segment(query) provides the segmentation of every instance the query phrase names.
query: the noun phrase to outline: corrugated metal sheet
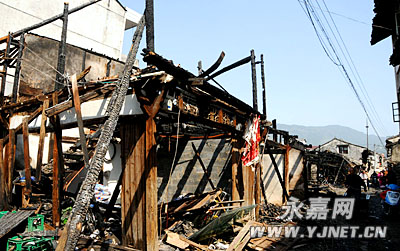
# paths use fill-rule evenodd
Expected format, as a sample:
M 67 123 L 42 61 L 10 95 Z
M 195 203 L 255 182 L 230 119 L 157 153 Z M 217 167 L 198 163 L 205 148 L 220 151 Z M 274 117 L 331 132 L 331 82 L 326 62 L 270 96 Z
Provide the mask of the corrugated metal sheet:
M 3 216 L 0 220 L 0 238 L 1 238 L 9 232 L 16 227 L 22 222 L 32 215 L 35 212 L 32 210 L 23 210 L 25 211 L 10 212 Z

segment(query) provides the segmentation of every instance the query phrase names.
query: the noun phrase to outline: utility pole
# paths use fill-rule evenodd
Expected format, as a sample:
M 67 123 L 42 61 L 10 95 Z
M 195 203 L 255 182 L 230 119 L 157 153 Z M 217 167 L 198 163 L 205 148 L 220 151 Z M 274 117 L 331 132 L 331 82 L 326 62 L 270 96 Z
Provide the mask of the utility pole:
M 366 121 L 366 126 L 367 140 L 367 152 L 369 148 L 368 135 L 368 127 L 369 129 L 368 122 L 368 118 Z
M 395 1 L 395 34 L 392 35 L 392 42 L 393 50 L 400 34 L 399 28 L 400 24 L 399 25 L 400 19 L 400 3 L 399 1 Z M 398 114 L 400 114 L 400 76 L 399 69 L 400 69 L 399 65 L 395 66 L 394 67 L 395 76 L 396 86 L 396 90 L 397 104 L 398 104 L 397 108 L 398 110 Z M 400 120 L 398 121 L 397 121 L 399 124 L 399 133 L 400 135 Z

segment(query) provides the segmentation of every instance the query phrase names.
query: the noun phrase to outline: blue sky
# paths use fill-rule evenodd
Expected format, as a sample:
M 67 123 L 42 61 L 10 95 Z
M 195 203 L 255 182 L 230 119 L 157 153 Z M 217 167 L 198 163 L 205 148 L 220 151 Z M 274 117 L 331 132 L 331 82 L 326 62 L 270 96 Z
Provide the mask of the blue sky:
M 278 123 L 315 126 L 332 125 L 341 125 L 350 127 L 360 131 L 365 131 L 366 117 L 354 94 L 339 70 L 326 56 L 309 21 L 297 0 L 284 0 L 280 1 L 258 0 L 251 1 L 223 0 L 213 1 L 155 0 L 155 44 L 156 52 L 194 73 L 197 72 L 197 62 L 201 59 L 204 68 L 208 68 L 218 57 L 222 50 L 226 55 L 221 68 L 249 55 L 251 48 L 255 50 L 257 58 L 264 53 L 267 93 L 268 120 L 277 119 Z M 392 46 L 389 38 L 373 46 L 370 45 L 371 24 L 373 16 L 373 0 L 325 0 L 330 11 L 337 14 L 332 15 L 374 106 L 380 118 L 380 122 L 373 121 L 381 137 L 398 134 L 398 125 L 392 122 L 391 103 L 396 101 L 394 71 L 388 62 Z M 250 63 L 225 73 L 216 78 L 230 93 L 248 104 L 252 104 L 252 96 Z M 142 13 L 144 9 L 145 0 L 121 0 L 122 4 Z M 128 52 L 133 30 L 126 32 L 124 43 L 124 53 Z M 258 72 L 259 110 L 262 110 L 261 101 L 260 70 Z M 146 44 L 143 39 L 142 47 Z

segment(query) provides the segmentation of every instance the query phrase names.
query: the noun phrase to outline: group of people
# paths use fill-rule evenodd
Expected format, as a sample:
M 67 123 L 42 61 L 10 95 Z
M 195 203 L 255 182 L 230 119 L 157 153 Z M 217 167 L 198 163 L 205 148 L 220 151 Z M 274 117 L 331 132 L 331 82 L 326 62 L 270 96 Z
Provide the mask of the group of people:
M 383 188 L 389 184 L 396 184 L 397 182 L 395 174 L 390 166 L 385 170 L 378 172 L 374 171 L 370 176 L 367 171 L 359 167 L 354 167 L 349 173 L 346 178 L 345 184 L 348 188 L 348 194 L 352 195 L 356 195 L 361 194 L 361 187 L 363 187 L 366 192 L 371 186 L 375 188 Z

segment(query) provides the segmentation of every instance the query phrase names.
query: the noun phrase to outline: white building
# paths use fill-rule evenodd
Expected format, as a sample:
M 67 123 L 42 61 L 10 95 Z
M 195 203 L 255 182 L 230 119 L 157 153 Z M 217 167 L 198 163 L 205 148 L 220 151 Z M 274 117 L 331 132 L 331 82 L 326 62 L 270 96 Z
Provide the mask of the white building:
M 103 54 L 116 59 L 122 58 L 122 47 L 124 31 L 135 27 L 139 21 L 141 15 L 135 11 L 124 6 L 117 0 L 104 0 L 69 15 L 68 22 L 67 43 L 73 45 L 87 49 L 91 49 L 96 52 Z M 10 32 L 14 32 L 40 22 L 63 12 L 65 0 L 0 0 L 0 13 L 2 13 L 2 21 L 0 27 L 0 37 L 7 35 Z M 32 31 L 33 33 L 58 40 L 60 40 L 62 28 L 62 21 L 59 20 Z M 93 0 L 69 0 L 69 10 Z

